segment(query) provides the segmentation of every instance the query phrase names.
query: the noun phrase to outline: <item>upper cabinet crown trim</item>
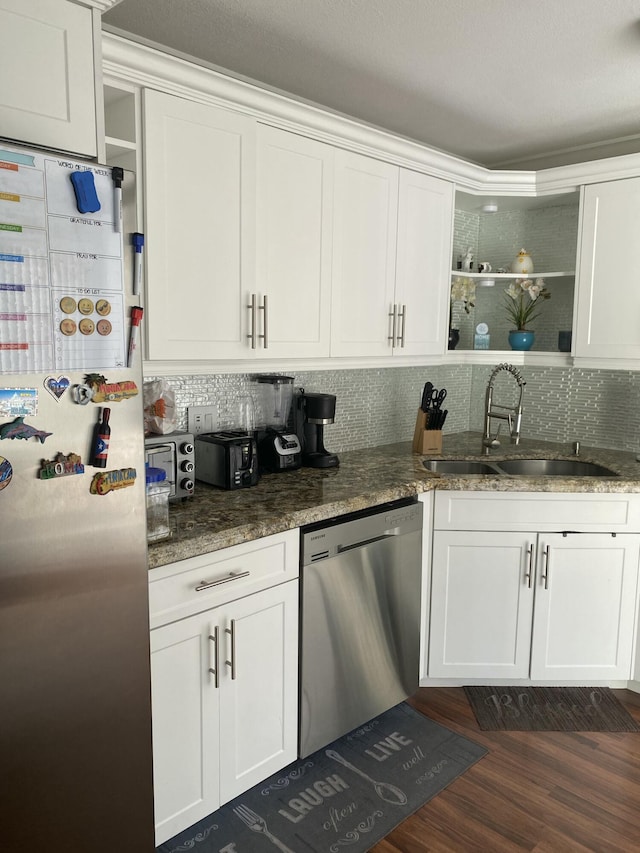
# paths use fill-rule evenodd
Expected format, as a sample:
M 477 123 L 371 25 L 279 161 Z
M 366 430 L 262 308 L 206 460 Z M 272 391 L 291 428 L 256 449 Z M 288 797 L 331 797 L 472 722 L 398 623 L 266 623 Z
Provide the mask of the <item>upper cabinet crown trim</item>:
M 103 30 L 103 72 L 137 85 L 243 112 L 263 122 L 359 153 L 380 158 L 400 166 L 455 182 L 460 189 L 481 194 L 489 192 L 499 195 L 544 195 L 575 190 L 583 184 L 636 176 L 640 173 L 640 153 L 537 171 L 491 170 L 359 121 L 351 117 L 332 112 L 327 108 L 297 100 L 292 96 L 221 72 L 192 57 L 173 54 Z

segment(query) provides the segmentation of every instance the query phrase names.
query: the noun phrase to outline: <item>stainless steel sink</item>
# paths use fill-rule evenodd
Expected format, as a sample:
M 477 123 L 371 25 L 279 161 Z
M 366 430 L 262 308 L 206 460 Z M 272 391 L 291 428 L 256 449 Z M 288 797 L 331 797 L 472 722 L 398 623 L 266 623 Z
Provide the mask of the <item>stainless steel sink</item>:
M 506 473 L 512 475 L 535 476 L 588 477 L 615 477 L 619 476 L 616 472 L 598 464 L 580 460 L 534 459 L 516 459 L 496 462 L 496 466 Z
M 617 473 L 606 467 L 598 464 L 576 459 L 563 460 L 551 459 L 518 459 L 487 462 L 471 460 L 463 460 L 432 459 L 423 461 L 423 465 L 429 471 L 440 474 L 463 475 L 480 474 L 498 476 L 522 476 L 595 477 L 619 477 Z
M 423 464 L 426 469 L 434 473 L 467 475 L 465 474 L 491 474 L 495 476 L 499 472 L 493 465 L 482 462 L 469 460 L 424 460 Z

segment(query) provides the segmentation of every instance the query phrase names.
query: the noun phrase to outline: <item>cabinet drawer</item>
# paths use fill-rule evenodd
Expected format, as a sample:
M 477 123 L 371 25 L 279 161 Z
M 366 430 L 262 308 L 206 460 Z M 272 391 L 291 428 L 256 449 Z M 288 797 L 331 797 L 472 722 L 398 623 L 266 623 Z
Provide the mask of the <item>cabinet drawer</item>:
M 447 530 L 545 531 L 608 532 L 640 532 L 640 494 L 556 493 L 538 492 L 526 493 L 502 492 L 488 493 L 487 492 L 437 492 L 435 498 L 434 529 Z
M 299 572 L 299 531 L 295 529 L 209 554 L 196 557 L 151 570 L 149 576 L 150 628 L 154 628 L 214 607 L 297 577 Z

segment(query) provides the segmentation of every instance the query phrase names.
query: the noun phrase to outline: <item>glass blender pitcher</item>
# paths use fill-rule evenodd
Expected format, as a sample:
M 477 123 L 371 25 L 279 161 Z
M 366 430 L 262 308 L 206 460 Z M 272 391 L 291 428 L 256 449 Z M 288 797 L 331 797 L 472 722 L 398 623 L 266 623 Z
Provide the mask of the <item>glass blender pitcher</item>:
M 289 430 L 288 423 L 293 394 L 294 377 L 275 374 L 260 374 L 253 378 L 256 403 L 256 426 L 258 430 L 258 454 L 259 464 L 262 470 L 277 472 L 299 468 L 301 464 L 301 447 L 297 435 Z

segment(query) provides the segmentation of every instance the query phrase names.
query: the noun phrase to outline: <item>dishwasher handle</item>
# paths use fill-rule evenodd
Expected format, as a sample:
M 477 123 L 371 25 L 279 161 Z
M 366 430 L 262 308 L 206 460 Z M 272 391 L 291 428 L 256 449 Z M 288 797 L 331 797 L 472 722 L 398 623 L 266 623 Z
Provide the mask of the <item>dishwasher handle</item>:
M 355 549 L 361 548 L 374 543 L 400 535 L 398 530 L 393 531 L 385 532 L 384 534 L 367 539 L 348 545 L 338 545 L 337 550 L 338 555 Z

